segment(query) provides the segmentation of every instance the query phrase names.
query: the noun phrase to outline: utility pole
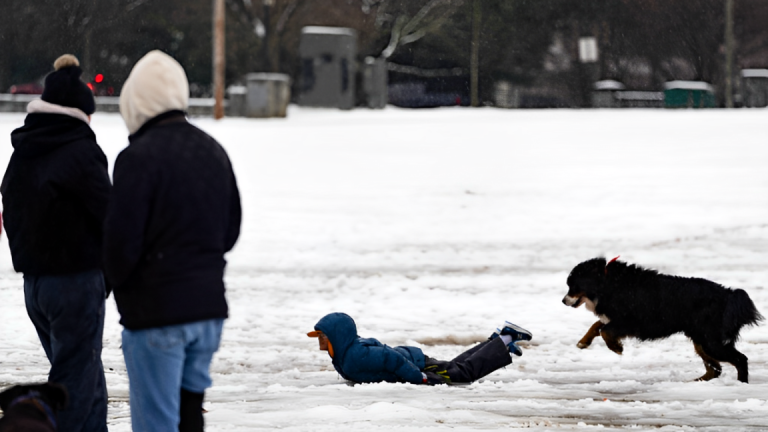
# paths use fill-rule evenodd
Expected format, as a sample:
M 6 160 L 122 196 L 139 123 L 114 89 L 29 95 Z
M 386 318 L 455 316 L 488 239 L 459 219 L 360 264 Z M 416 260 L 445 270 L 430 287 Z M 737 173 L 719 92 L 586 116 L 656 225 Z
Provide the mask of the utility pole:
M 223 104 L 224 94 L 225 52 L 225 0 L 213 0 L 213 89 L 215 102 L 214 109 L 214 118 L 218 120 L 224 117 L 224 108 Z
M 733 91 L 733 76 L 735 43 L 734 36 L 734 0 L 725 0 L 725 104 L 726 108 L 734 108 Z
M 479 61 L 480 39 L 480 30 L 482 15 L 482 11 L 481 0 L 473 0 L 472 42 L 471 45 L 470 72 L 470 80 L 471 106 L 476 107 L 480 107 L 479 88 Z

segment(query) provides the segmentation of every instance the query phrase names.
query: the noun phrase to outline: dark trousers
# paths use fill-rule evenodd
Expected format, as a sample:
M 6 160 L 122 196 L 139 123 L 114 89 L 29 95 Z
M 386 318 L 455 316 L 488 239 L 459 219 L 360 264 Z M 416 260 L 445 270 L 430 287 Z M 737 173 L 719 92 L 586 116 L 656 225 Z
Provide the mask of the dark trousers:
M 453 383 L 467 383 L 475 381 L 495 371 L 512 363 L 511 355 L 508 348 L 499 337 L 492 340 L 483 342 L 469 349 L 450 361 L 442 361 L 427 357 L 425 358 L 426 367 L 436 365 L 440 368 L 446 370 L 448 375 Z
M 92 270 L 86 272 L 52 276 L 24 275 L 25 302 L 28 314 L 34 325 L 51 366 L 48 380 L 65 386 L 69 395 L 69 404 L 58 415 L 58 430 L 70 432 L 107 432 L 107 391 L 101 357 L 105 307 L 105 285 L 101 270 Z

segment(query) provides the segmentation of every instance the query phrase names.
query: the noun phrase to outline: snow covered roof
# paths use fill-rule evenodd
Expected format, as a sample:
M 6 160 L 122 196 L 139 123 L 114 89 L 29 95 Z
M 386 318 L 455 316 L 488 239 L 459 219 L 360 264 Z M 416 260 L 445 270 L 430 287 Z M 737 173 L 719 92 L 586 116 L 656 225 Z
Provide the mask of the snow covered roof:
M 231 85 L 225 90 L 229 94 L 246 94 L 247 92 L 247 87 L 240 85 Z
M 602 80 L 594 83 L 594 89 L 599 90 L 621 90 L 625 89 L 625 85 L 619 81 L 613 80 Z
M 338 35 L 355 36 L 355 32 L 353 29 L 342 27 L 311 26 L 306 26 L 302 28 L 302 34 L 315 34 Z
M 663 92 L 637 91 L 622 91 L 616 93 L 614 97 L 618 100 L 639 101 L 664 101 L 664 96 Z
M 259 72 L 255 73 L 248 73 L 246 76 L 246 81 L 290 81 L 290 76 L 286 74 L 276 73 L 262 73 Z
M 768 69 L 745 69 L 741 71 L 741 73 L 742 77 L 747 78 L 768 78 Z
M 677 80 L 668 82 L 664 86 L 665 90 L 677 89 L 690 90 L 695 90 L 715 92 L 713 88 L 709 83 L 701 81 L 690 81 Z

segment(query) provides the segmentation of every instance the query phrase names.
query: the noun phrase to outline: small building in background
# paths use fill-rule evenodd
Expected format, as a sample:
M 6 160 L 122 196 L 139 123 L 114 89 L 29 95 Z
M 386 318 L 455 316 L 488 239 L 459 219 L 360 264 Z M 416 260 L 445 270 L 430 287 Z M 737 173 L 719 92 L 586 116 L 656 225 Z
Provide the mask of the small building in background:
M 768 107 L 768 69 L 745 69 L 741 71 L 743 95 L 743 103 L 745 107 Z
M 664 84 L 664 105 L 668 108 L 712 108 L 717 106 L 714 90 L 711 84 L 700 81 L 671 81 Z
M 357 44 L 356 32 L 351 28 L 309 26 L 302 29 L 299 47 L 299 54 L 301 61 L 301 73 L 299 84 L 298 104 L 302 106 L 348 109 L 354 108 L 355 102 L 355 83 Z
M 664 108 L 665 94 L 660 91 L 650 91 L 626 90 L 624 83 L 613 80 L 603 80 L 595 82 L 592 97 L 592 106 L 596 108 Z
M 617 92 L 625 89 L 626 88 L 624 84 L 615 80 L 602 80 L 594 83 L 591 98 L 592 107 L 597 108 L 616 108 L 620 106 L 616 97 L 615 96 Z

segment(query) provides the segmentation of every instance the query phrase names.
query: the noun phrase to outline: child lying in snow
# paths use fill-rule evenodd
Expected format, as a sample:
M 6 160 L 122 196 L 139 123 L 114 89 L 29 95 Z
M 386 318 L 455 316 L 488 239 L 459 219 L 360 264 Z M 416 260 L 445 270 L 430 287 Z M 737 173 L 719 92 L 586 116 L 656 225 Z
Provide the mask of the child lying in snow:
M 420 348 L 407 346 L 390 347 L 373 338 L 365 339 L 358 336 L 354 320 L 345 313 L 331 313 L 320 319 L 308 336 L 318 338 L 320 350 L 328 351 L 337 372 L 345 379 L 356 383 L 389 382 L 406 382 L 417 384 L 469 383 L 481 378 L 500 368 L 512 363 L 511 354 L 522 355 L 522 350 L 514 343 L 521 340 L 531 340 L 532 333 L 514 324 L 507 322 L 485 341 L 473 347 L 450 361 L 442 361 L 427 357 Z

